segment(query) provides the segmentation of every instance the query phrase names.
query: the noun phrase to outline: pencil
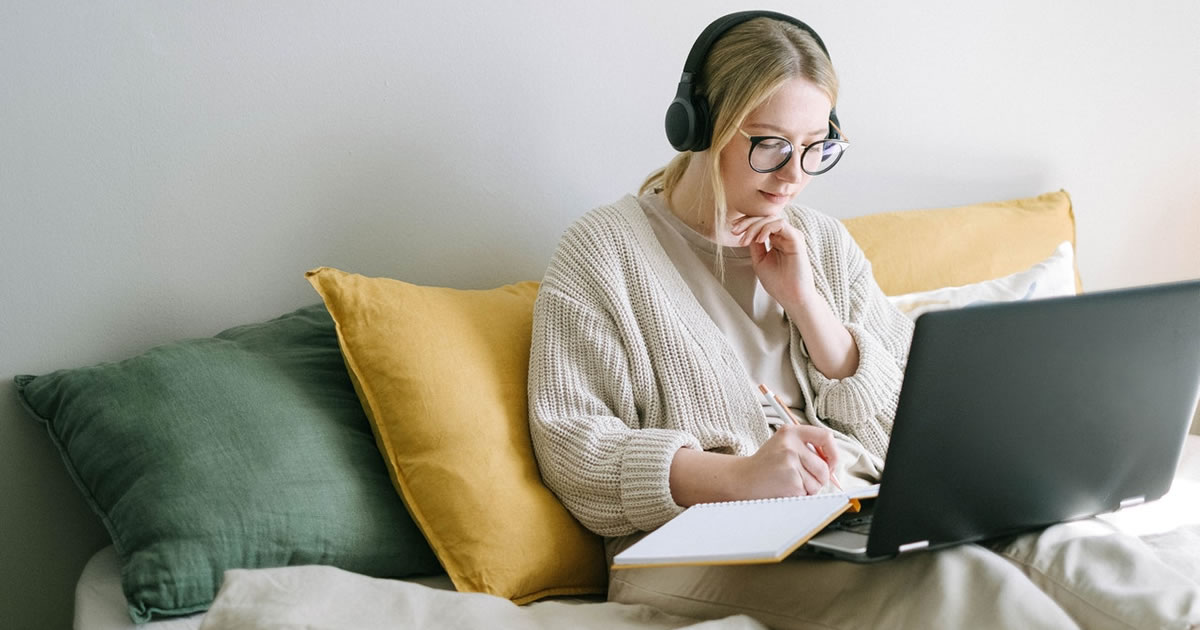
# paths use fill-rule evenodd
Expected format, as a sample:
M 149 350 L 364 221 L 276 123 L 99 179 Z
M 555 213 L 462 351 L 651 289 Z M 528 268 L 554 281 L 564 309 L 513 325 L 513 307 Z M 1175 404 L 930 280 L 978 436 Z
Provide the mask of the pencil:
M 793 424 L 801 424 L 779 397 L 763 384 L 759 384 L 758 388 L 767 398 L 769 403 L 773 406 L 782 419 Z M 828 459 L 822 449 L 808 442 L 809 448 L 828 464 Z M 843 490 L 831 468 L 830 480 L 839 491 Z

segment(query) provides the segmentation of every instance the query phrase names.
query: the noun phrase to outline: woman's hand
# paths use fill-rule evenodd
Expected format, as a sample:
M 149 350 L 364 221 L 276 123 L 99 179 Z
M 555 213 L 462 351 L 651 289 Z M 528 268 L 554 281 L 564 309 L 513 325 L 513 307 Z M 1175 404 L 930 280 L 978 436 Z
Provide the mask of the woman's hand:
M 860 358 L 857 344 L 845 325 L 816 290 L 813 271 L 804 234 L 789 223 L 783 214 L 769 217 L 740 216 L 732 221 L 731 232 L 740 239 L 738 243 L 750 246 L 751 260 L 755 273 L 763 287 L 782 307 L 800 332 L 814 366 L 829 379 L 842 379 L 857 373 Z M 770 251 L 765 247 L 768 239 L 771 245 Z
M 765 290 L 788 310 L 800 307 L 806 298 L 816 294 L 812 267 L 808 255 L 806 242 L 803 234 L 788 222 L 785 215 L 762 217 L 744 215 L 732 221 L 731 232 L 739 238 L 739 245 L 750 247 L 751 261 L 755 272 Z M 767 249 L 768 239 L 772 248 Z
M 670 467 L 669 482 L 673 500 L 680 506 L 687 507 L 698 503 L 808 495 L 818 492 L 829 480 L 837 464 L 833 433 L 828 429 L 806 425 L 787 425 L 782 427 L 753 455 L 746 457 L 682 447 L 676 451 Z
M 737 472 L 738 484 L 745 496 L 739 498 L 747 499 L 810 495 L 819 492 L 829 481 L 836 464 L 836 449 L 832 431 L 825 428 L 806 425 L 784 425 L 754 454 L 739 461 Z M 821 458 L 822 453 L 829 459 Z

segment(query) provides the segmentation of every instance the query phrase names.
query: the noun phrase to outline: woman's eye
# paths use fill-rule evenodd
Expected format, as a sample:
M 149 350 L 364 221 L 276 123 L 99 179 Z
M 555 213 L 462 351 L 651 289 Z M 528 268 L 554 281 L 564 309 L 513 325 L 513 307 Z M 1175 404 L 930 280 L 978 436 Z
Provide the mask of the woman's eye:
M 786 141 L 779 139 L 769 138 L 761 141 L 760 145 L 767 149 L 776 150 L 786 150 L 788 144 Z

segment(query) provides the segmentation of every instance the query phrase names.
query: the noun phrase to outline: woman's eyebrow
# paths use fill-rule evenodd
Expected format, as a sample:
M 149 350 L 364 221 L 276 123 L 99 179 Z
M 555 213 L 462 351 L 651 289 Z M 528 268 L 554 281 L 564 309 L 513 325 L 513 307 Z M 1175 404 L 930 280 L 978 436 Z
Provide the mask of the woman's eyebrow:
M 747 123 L 746 126 L 759 129 L 763 129 L 785 136 L 787 135 L 787 130 L 777 126 L 767 123 Z M 808 133 L 798 136 L 803 138 L 820 135 L 822 137 L 828 133 L 828 127 L 823 127 L 808 132 Z

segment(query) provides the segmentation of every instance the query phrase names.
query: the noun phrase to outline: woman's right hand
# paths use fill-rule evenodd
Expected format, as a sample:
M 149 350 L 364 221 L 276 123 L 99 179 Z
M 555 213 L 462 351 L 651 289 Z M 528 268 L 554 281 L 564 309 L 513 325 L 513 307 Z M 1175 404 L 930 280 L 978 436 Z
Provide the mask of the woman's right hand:
M 745 492 L 744 499 L 752 499 L 810 495 L 819 492 L 830 480 L 831 474 L 836 468 L 836 449 L 832 430 L 809 425 L 783 425 L 751 456 L 740 459 L 737 470 L 739 493 Z

